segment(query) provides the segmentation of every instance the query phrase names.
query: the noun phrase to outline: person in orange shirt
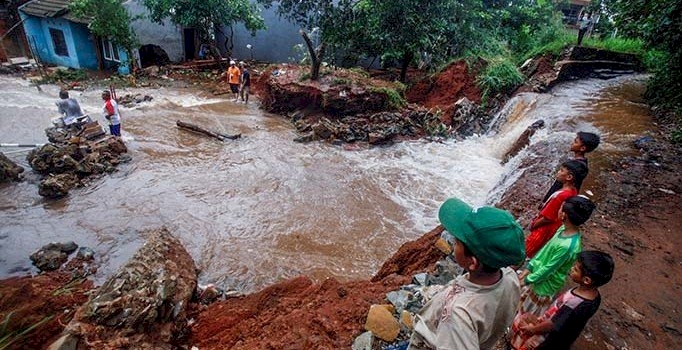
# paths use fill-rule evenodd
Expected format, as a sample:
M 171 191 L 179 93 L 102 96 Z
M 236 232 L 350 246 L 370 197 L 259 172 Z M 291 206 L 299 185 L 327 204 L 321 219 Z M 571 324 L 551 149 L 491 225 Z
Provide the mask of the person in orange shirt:
M 235 61 L 231 60 L 230 62 L 230 66 L 227 71 L 227 75 L 228 81 L 231 91 L 234 95 L 234 100 L 238 102 L 239 96 L 239 88 L 241 80 L 241 71 L 236 65 Z

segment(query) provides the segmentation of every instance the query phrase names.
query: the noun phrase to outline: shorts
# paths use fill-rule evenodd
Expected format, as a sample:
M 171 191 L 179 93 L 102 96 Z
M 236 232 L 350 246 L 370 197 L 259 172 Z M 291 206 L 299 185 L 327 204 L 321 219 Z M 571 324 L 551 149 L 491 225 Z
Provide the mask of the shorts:
M 231 84 L 230 82 L 229 86 L 230 84 L 230 88 L 232 92 L 233 93 L 238 93 L 239 91 L 239 84 Z

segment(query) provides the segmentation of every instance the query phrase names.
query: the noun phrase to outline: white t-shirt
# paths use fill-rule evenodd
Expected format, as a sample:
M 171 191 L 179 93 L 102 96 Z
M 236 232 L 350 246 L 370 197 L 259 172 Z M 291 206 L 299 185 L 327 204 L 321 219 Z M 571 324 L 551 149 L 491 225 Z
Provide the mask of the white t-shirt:
M 511 268 L 502 268 L 502 279 L 493 285 L 483 286 L 471 283 L 468 279 L 469 273 L 457 277 L 451 284 L 432 298 L 422 309 L 416 317 L 414 332 L 408 349 L 456 349 L 460 350 L 479 349 L 492 349 L 495 344 L 503 335 L 507 327 L 512 323 L 520 298 L 520 287 L 517 275 Z
M 108 119 L 110 125 L 119 125 L 121 120 L 117 102 L 112 98 L 105 102 L 104 106 L 103 107 L 103 117 L 110 115 L 110 114 L 107 107 L 109 106 L 113 109 L 114 113 L 112 114 L 110 119 Z

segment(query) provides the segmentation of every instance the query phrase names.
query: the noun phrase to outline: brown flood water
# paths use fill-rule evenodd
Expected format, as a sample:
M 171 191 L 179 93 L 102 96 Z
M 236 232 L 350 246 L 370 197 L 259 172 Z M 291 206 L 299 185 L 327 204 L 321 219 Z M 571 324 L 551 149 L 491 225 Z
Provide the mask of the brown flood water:
M 118 172 L 90 182 L 88 186 L 72 191 L 68 197 L 55 201 L 43 200 L 37 193 L 37 176 L 28 172 L 25 182 L 0 186 L 0 278 L 34 271 L 27 256 L 48 242 L 71 240 L 94 249 L 100 266 L 100 281 L 131 257 L 144 240 L 137 231 L 167 225 L 183 242 L 201 270 L 200 283 L 215 283 L 225 288 L 250 292 L 281 279 L 303 274 L 319 279 L 334 277 L 344 280 L 370 277 L 399 246 L 436 226 L 438 206 L 447 198 L 456 195 L 477 206 L 492 201 L 491 191 L 512 166 L 500 166 L 501 156 L 527 126 L 540 117 L 547 121 L 549 126 L 535 135 L 532 141 L 570 140 L 576 130 L 594 130 L 603 134 L 604 142 L 591 158 L 591 171 L 595 171 L 611 157 L 622 156 L 632 139 L 644 132 L 651 123 L 647 108 L 641 102 L 643 77 L 631 77 L 608 81 L 582 81 L 559 87 L 550 95 L 526 94 L 527 106 L 495 134 L 472 137 L 466 140 L 436 142 L 416 141 L 352 152 L 322 143 L 300 144 L 291 141 L 297 135 L 286 119 L 261 112 L 254 103 L 247 106 L 206 94 L 191 87 L 121 90 L 117 94 L 143 93 L 155 99 L 132 108 L 122 108 L 124 134 L 133 162 L 120 166 Z M 38 143 L 46 141 L 43 130 L 54 115 L 57 86 L 43 86 L 41 92 L 20 78 L 0 77 L 0 142 Z M 175 120 L 184 120 L 227 133 L 242 133 L 243 139 L 222 143 L 175 128 Z M 100 111 L 99 89 L 72 92 L 86 112 L 96 116 Z M 0 147 L 7 155 L 25 165 L 25 150 Z M 565 157 L 563 148 L 549 151 Z

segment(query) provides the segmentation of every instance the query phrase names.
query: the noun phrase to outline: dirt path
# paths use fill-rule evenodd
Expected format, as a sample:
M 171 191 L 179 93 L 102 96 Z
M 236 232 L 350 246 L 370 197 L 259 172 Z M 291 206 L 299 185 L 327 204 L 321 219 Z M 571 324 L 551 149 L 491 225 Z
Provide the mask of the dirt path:
M 603 302 L 601 309 L 591 321 L 575 349 L 610 349 L 607 343 L 619 349 L 676 349 L 682 341 L 682 326 L 680 322 L 682 275 L 682 255 L 680 251 L 682 239 L 678 231 L 682 224 L 682 148 L 663 141 L 653 141 L 641 150 L 641 155 L 635 158 L 627 158 L 613 165 L 612 170 L 599 173 L 598 183 L 606 188 L 607 195 L 599 204 L 598 216 L 594 216 L 589 228 L 590 234 L 585 236 L 585 249 L 597 249 L 609 252 L 614 258 L 617 267 L 612 282 L 602 288 Z

